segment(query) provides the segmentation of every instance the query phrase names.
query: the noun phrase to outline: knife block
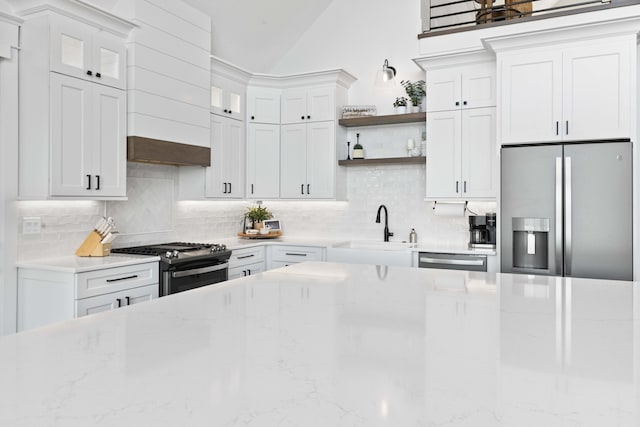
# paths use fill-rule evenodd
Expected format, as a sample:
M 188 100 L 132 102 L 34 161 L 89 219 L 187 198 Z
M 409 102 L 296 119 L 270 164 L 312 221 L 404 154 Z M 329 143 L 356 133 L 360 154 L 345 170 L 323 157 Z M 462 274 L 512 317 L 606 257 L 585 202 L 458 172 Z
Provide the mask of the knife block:
M 100 234 L 93 230 L 87 237 L 78 249 L 76 250 L 75 255 L 83 257 L 102 257 L 110 255 L 111 245 L 110 243 L 101 243 L 102 237 Z

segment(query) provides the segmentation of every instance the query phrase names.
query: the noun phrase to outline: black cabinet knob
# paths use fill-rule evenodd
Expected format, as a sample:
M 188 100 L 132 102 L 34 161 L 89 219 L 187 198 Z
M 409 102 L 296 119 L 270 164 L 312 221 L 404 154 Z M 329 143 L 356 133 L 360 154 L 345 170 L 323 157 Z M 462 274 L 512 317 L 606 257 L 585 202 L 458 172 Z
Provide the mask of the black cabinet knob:
M 87 75 L 92 76 L 92 74 L 93 74 L 91 70 L 87 70 L 86 73 Z
M 306 118 L 303 116 L 301 116 L 301 120 L 304 120 Z
M 456 106 L 459 106 L 460 104 L 457 100 L 455 103 Z
M 308 114 L 307 119 L 310 119 L 310 115 L 309 116 Z
M 96 77 L 99 78 L 101 78 L 101 73 L 97 72 L 99 73 L 96 73 Z
M 467 101 L 463 101 L 463 105 L 467 105 Z
M 251 116 L 251 120 L 254 120 L 255 118 L 255 116 Z

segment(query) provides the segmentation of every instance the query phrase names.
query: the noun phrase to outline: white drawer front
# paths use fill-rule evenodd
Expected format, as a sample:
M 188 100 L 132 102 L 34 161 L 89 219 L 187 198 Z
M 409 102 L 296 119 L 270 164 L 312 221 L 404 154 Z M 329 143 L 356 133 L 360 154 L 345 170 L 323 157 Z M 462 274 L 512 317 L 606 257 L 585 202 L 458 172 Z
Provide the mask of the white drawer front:
M 275 246 L 271 248 L 272 252 L 271 258 L 275 266 L 275 261 L 281 261 L 287 263 L 297 263 L 307 261 L 323 261 L 323 248 L 319 247 L 293 246 Z
M 76 299 L 80 299 L 133 288 L 159 283 L 159 269 L 158 262 L 145 263 L 121 267 L 97 270 L 84 273 L 79 273 L 76 277 Z
M 149 301 L 158 297 L 160 287 L 156 284 L 146 286 L 114 293 L 106 294 L 80 300 L 76 300 L 76 317 L 80 317 L 104 311 L 108 311 L 114 309 L 143 302 Z
M 240 249 L 234 249 L 231 256 L 229 260 L 229 269 L 245 265 L 264 261 L 264 246 L 259 246 L 257 247 L 246 248 Z

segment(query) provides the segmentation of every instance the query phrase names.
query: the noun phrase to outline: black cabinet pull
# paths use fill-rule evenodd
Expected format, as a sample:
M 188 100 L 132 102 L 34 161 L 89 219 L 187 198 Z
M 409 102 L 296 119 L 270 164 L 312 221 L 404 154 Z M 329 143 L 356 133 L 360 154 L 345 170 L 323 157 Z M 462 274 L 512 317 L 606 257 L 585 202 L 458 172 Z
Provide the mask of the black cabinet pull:
M 301 256 L 305 257 L 308 255 L 305 253 L 292 253 L 286 252 L 285 255 L 290 256 Z
M 460 192 L 459 191 L 459 181 L 456 181 L 456 193 Z
M 96 75 L 97 78 L 101 78 L 101 73 L 97 72 Z
M 304 184 L 301 184 L 301 194 L 304 195 Z
M 467 183 L 466 179 L 463 183 L 463 192 L 466 193 L 467 191 Z
M 251 270 L 249 268 L 248 270 L 248 276 L 252 275 L 251 274 Z
M 231 194 L 232 192 L 232 183 L 228 183 L 229 185 L 229 189 L 228 193 Z
M 124 280 L 133 279 L 138 277 L 138 275 L 130 275 L 132 276 L 127 276 L 119 278 L 111 279 L 107 279 L 106 281 L 107 283 L 116 282 Z
M 223 183 L 224 185 L 224 189 L 223 194 L 227 194 L 227 183 Z
M 88 181 L 87 185 L 86 190 L 91 190 L 91 176 L 92 175 L 88 174 L 86 176 L 88 180 Z
M 310 184 L 307 184 L 307 193 L 309 196 L 310 192 Z
M 569 128 L 568 119 L 565 124 L 566 131 L 566 135 L 570 134 L 569 133 Z
M 96 186 L 96 190 L 100 190 L 100 175 L 96 175 L 96 179 L 97 183 Z
M 87 70 L 86 73 L 87 75 L 92 76 L 92 74 L 93 74 L 91 70 Z
M 256 255 L 254 254 L 249 254 L 251 255 L 239 256 L 238 255 L 237 259 L 244 259 L 248 258 L 253 257 Z
M 254 194 L 254 184 L 251 184 L 251 194 Z
M 126 296 L 128 297 L 125 297 L 127 307 L 129 304 L 130 306 L 130 297 Z
M 560 122 L 556 121 L 556 135 L 559 135 L 559 123 Z
M 247 276 L 247 271 L 245 270 L 242 271 L 243 275 L 243 276 Z
M 116 299 L 117 303 L 117 307 L 122 307 L 122 300 L 119 298 Z

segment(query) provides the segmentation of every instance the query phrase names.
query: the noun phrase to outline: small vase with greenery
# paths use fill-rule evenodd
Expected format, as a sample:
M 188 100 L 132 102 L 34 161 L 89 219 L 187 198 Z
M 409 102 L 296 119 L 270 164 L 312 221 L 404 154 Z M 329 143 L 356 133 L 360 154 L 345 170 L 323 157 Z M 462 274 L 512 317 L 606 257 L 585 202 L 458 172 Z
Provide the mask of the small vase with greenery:
M 407 107 L 407 103 L 408 99 L 405 97 L 397 97 L 393 104 L 395 108 L 397 113 L 401 114 L 406 113 Z
M 415 110 L 419 111 L 419 107 L 423 99 L 426 94 L 425 85 L 425 81 L 421 80 L 414 82 L 409 81 L 411 80 L 402 80 L 400 84 L 404 87 L 414 109 Z
M 253 224 L 253 228 L 262 228 L 264 224 L 262 224 L 264 220 L 272 219 L 273 215 L 265 206 L 259 205 L 254 206 L 250 206 L 245 214 L 245 218 L 251 220 Z

